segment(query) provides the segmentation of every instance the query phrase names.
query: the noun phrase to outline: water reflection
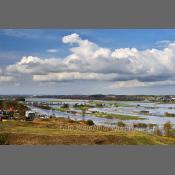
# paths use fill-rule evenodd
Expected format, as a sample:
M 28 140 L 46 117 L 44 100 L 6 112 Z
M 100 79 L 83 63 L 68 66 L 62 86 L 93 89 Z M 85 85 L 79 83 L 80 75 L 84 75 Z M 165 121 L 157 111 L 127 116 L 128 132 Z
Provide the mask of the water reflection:
M 175 104 L 163 104 L 150 102 L 120 101 L 99 101 L 105 104 L 105 107 L 101 108 L 90 108 L 89 111 L 95 111 L 108 113 L 115 114 L 120 114 L 133 116 L 137 116 L 143 118 L 145 118 L 145 120 L 125 120 L 124 122 L 128 124 L 139 123 L 145 123 L 150 124 L 148 123 L 156 124 L 160 125 L 160 126 L 169 121 L 174 125 L 175 125 L 175 117 L 166 117 L 165 114 L 166 112 L 175 114 Z M 91 115 L 86 114 L 82 115 L 83 114 L 71 114 L 66 112 L 62 112 L 54 110 L 54 111 L 43 109 L 37 108 L 32 106 L 32 110 L 36 112 L 41 114 L 48 115 L 55 114 L 56 117 L 63 117 L 68 118 L 68 117 L 75 120 L 86 120 L 90 119 L 93 120 L 96 125 L 114 126 L 119 120 L 117 119 L 101 118 Z M 58 99 L 48 99 L 34 98 L 30 99 L 26 99 L 26 101 L 35 102 L 39 102 L 44 103 L 53 102 L 49 105 L 55 108 L 64 103 L 65 103 L 69 104 L 71 108 L 75 103 L 82 104 L 89 103 L 89 100 L 76 100 L 68 99 L 64 100 Z M 145 115 L 139 112 L 141 111 L 148 111 L 150 115 Z

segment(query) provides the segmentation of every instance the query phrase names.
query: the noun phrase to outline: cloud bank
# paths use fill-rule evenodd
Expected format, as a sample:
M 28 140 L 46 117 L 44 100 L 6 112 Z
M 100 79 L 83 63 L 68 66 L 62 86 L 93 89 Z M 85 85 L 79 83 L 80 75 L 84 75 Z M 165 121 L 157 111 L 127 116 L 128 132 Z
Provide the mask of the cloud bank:
M 139 50 L 136 48 L 117 48 L 113 50 L 109 48 L 105 48 L 101 47 L 95 43 L 90 41 L 87 39 L 82 39 L 77 33 L 73 33 L 62 38 L 62 43 L 70 45 L 69 50 L 70 54 L 63 58 L 53 58 L 45 59 L 37 57 L 30 56 L 26 56 L 22 57 L 20 61 L 14 64 L 6 66 L 0 73 L 0 82 L 7 81 L 20 81 L 20 79 L 28 79 L 28 81 L 39 82 L 50 82 L 73 81 L 79 80 L 110 81 L 114 84 L 109 88 L 126 88 L 141 87 L 159 85 L 175 85 L 175 42 L 166 42 L 165 47 L 158 49 L 155 48 L 143 50 Z M 55 50 L 47 50 L 51 52 L 55 52 Z

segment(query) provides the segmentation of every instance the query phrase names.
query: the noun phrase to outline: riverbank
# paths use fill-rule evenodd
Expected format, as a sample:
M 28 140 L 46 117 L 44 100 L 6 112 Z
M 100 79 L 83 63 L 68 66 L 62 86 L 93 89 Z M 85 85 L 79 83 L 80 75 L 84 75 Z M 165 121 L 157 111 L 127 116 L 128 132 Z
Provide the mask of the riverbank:
M 86 130 L 76 129 L 76 126 L 87 126 L 87 124 L 82 121 L 76 122 L 77 121 L 66 120 L 61 118 L 59 119 L 38 119 L 31 122 L 21 121 L 5 121 L 0 123 L 0 144 L 19 145 L 25 144 L 34 145 L 51 145 L 64 144 L 68 145 L 72 144 L 85 145 L 104 144 L 127 145 L 160 145 L 175 144 L 175 137 L 170 137 L 151 135 L 142 132 L 134 131 L 126 132 L 128 131 L 108 131 Z M 75 129 L 71 129 L 67 126 L 75 126 Z M 64 126 L 64 129 L 63 129 L 59 126 Z

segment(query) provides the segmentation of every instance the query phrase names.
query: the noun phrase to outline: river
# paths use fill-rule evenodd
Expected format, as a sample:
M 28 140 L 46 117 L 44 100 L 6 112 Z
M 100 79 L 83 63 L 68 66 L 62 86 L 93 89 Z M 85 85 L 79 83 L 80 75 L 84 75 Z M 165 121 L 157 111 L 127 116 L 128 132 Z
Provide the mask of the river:
M 170 113 L 175 114 L 175 104 L 168 104 L 148 102 L 125 101 L 98 101 L 104 103 L 106 107 L 100 108 L 98 108 L 94 107 L 89 109 L 89 111 L 95 111 L 108 113 L 115 114 L 120 114 L 132 116 L 137 116 L 141 118 L 144 118 L 144 120 L 124 120 L 123 122 L 127 124 L 140 123 L 152 124 L 156 124 L 162 127 L 164 123 L 169 122 L 171 122 L 175 128 L 175 117 L 166 117 L 165 114 L 166 112 Z M 82 116 L 82 114 L 76 114 L 76 115 L 65 112 L 54 111 L 37 108 L 32 106 L 32 110 L 41 114 L 50 115 L 54 113 L 56 117 L 61 117 L 68 118 L 68 117 L 74 120 L 89 120 L 89 119 L 93 120 L 96 125 L 113 126 L 117 125 L 115 124 L 120 120 L 116 119 L 102 118 L 91 115 L 93 114 Z M 65 103 L 69 104 L 71 108 L 75 103 L 82 104 L 89 103 L 89 100 L 84 100 L 60 99 L 38 98 L 29 98 L 31 99 L 26 99 L 27 102 L 36 102 L 45 103 L 52 102 L 55 107 L 59 107 L 59 104 L 57 105 L 53 102 L 58 103 L 58 102 L 62 104 Z M 141 114 L 140 111 L 149 111 L 148 115 Z M 120 104 L 117 106 L 115 105 Z

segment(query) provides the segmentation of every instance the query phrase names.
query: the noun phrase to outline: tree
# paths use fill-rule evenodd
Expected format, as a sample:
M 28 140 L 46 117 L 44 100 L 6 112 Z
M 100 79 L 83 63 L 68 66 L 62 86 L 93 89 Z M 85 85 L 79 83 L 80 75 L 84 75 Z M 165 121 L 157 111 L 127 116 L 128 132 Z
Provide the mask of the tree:
M 69 108 L 69 104 L 66 103 L 62 105 L 61 108 Z
M 171 135 L 172 125 L 170 122 L 168 122 L 164 124 L 164 128 L 165 134 L 166 136 L 170 136 Z
M 119 127 L 125 127 L 126 125 L 126 124 L 120 121 L 117 123 L 118 128 Z
M 78 103 L 76 103 L 72 106 L 75 108 L 79 107 Z
M 92 120 L 88 120 L 87 119 L 86 124 L 90 126 L 94 125 L 94 122 Z

